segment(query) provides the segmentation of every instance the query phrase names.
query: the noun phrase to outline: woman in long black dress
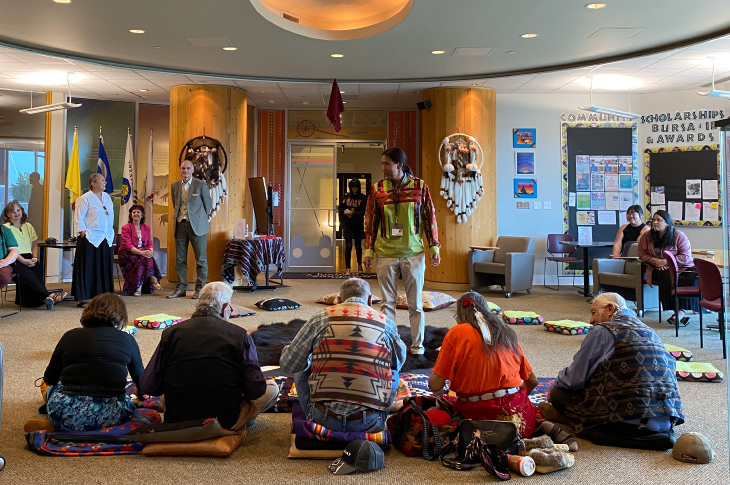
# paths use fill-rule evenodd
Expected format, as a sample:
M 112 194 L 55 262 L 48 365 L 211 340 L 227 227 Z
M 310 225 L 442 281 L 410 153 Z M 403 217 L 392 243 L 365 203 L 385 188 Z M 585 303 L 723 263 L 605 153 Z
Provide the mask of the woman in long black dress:
M 361 184 L 359 179 L 352 179 L 348 184 L 349 191 L 342 199 L 339 206 L 340 221 L 342 229 L 342 233 L 346 243 L 345 258 L 346 269 L 345 274 L 351 274 L 351 259 L 353 244 L 355 248 L 358 267 L 358 272 L 363 272 L 362 261 L 362 246 L 361 244 L 364 232 L 364 219 L 367 197 L 361 193 Z

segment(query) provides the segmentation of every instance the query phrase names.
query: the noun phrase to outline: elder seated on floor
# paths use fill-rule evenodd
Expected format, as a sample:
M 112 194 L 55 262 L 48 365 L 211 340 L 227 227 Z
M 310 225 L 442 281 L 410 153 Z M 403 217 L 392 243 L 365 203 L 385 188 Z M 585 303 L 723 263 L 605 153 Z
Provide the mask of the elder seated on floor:
M 350 278 L 341 285 L 339 296 L 339 304 L 329 307 L 310 318 L 288 346 L 283 349 L 280 365 L 284 372 L 296 373 L 295 384 L 300 403 L 308 419 L 334 431 L 361 432 L 377 432 L 383 429 L 399 380 L 398 373 L 405 360 L 406 348 L 397 331 L 395 323 L 384 314 L 370 307 L 372 298 L 369 285 L 364 279 Z
M 584 340 L 571 365 L 560 371 L 548 396 L 549 403 L 541 403 L 540 407 L 546 419 L 571 423 L 579 437 L 592 440 L 595 444 L 654 450 L 665 450 L 673 447 L 674 439 L 673 427 L 685 421 L 675 373 L 675 360 L 668 352 L 654 330 L 644 324 L 627 308 L 626 301 L 617 293 L 606 293 L 597 296 L 592 305 L 590 323 L 595 325 Z
M 159 344 L 141 378 L 140 383 L 145 392 L 151 395 L 164 395 L 165 422 L 170 423 L 217 417 L 222 427 L 233 430 L 241 430 L 259 414 L 275 404 L 278 394 L 278 387 L 274 381 L 265 379 L 260 368 L 253 340 L 243 328 L 228 322 L 232 310 L 231 303 L 232 289 L 224 283 L 214 282 L 204 286 L 191 318 L 163 331 Z

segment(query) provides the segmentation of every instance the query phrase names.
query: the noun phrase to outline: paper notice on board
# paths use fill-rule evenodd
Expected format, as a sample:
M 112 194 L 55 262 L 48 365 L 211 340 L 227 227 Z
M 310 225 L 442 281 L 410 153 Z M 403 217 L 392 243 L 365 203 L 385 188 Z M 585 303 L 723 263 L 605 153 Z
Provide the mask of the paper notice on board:
M 700 179 L 686 179 L 686 198 L 695 198 L 699 199 L 702 198 L 702 185 Z
M 575 192 L 569 192 L 569 207 L 575 207 L 576 201 L 576 196 Z
M 598 211 L 598 225 L 616 225 L 617 221 L 616 216 L 616 211 Z
M 676 221 L 679 220 L 683 220 L 683 203 L 678 201 L 670 201 L 667 203 L 669 215 Z
M 605 190 L 604 185 L 604 172 L 598 173 L 591 173 L 590 185 L 591 191 L 598 191 L 602 192 Z
M 719 221 L 718 214 L 718 202 L 708 202 L 706 201 L 702 203 L 702 220 L 707 221 Z
M 650 201 L 652 205 L 665 204 L 665 193 L 664 186 L 656 186 L 651 188 L 651 196 Z
M 632 204 L 633 206 L 633 193 L 629 192 L 624 193 L 619 193 L 619 210 L 623 211 L 627 211 Z M 608 203 L 607 206 L 608 209 Z
M 580 226 L 587 225 L 595 225 L 595 213 L 592 211 L 576 211 L 576 225 Z
M 591 245 L 593 241 L 593 228 L 590 226 L 578 226 L 578 241 L 579 245 Z
M 582 210 L 591 209 L 591 199 L 590 192 L 577 192 L 577 201 L 576 206 L 578 210 Z
M 693 202 L 684 202 L 684 208 L 685 214 L 683 220 L 691 222 L 700 222 L 700 216 L 701 204 Z
M 617 173 L 605 173 L 605 191 L 619 191 L 619 178 Z
M 606 193 L 605 204 L 606 210 L 620 210 L 620 200 L 619 193 Z
M 719 199 L 718 190 L 718 180 L 702 180 L 702 199 L 708 199 L 715 200 Z M 702 220 L 708 220 L 707 218 Z

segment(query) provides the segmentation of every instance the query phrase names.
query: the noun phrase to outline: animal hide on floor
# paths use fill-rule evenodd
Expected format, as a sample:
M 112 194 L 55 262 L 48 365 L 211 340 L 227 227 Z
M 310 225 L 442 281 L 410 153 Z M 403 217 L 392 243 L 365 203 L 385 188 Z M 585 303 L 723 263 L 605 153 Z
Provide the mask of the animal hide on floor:
M 259 362 L 260 366 L 278 366 L 283 348 L 290 343 L 306 322 L 301 319 L 295 319 L 287 323 L 281 322 L 261 325 L 251 335 L 256 347 Z M 424 356 L 428 362 L 428 368 L 434 368 L 439 349 L 449 328 L 426 326 L 425 331 L 424 345 L 425 351 Z M 410 327 L 398 326 L 398 332 L 406 347 L 407 351 L 406 360 L 400 372 L 402 372 L 425 368 L 423 362 L 416 362 L 410 351 L 411 339 Z

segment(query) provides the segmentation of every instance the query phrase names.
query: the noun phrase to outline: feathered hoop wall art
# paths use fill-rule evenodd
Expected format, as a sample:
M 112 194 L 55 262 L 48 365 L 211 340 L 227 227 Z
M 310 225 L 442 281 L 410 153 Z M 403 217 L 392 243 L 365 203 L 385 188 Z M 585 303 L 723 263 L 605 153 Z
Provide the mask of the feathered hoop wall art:
M 468 216 L 472 214 L 478 202 L 484 194 L 481 170 L 483 163 L 483 150 L 474 137 L 461 133 L 455 133 L 444 138 L 439 148 L 439 161 L 443 170 L 443 175 L 439 194 L 447 200 L 447 205 L 456 215 L 458 224 L 466 222 Z
M 194 166 L 193 176 L 206 182 L 209 188 L 213 205 L 208 216 L 210 221 L 215 216 L 228 195 L 226 179 L 224 173 L 227 168 L 227 154 L 221 143 L 216 139 L 202 135 L 188 141 L 181 151 L 179 158 L 180 164 L 184 160 L 190 160 Z

